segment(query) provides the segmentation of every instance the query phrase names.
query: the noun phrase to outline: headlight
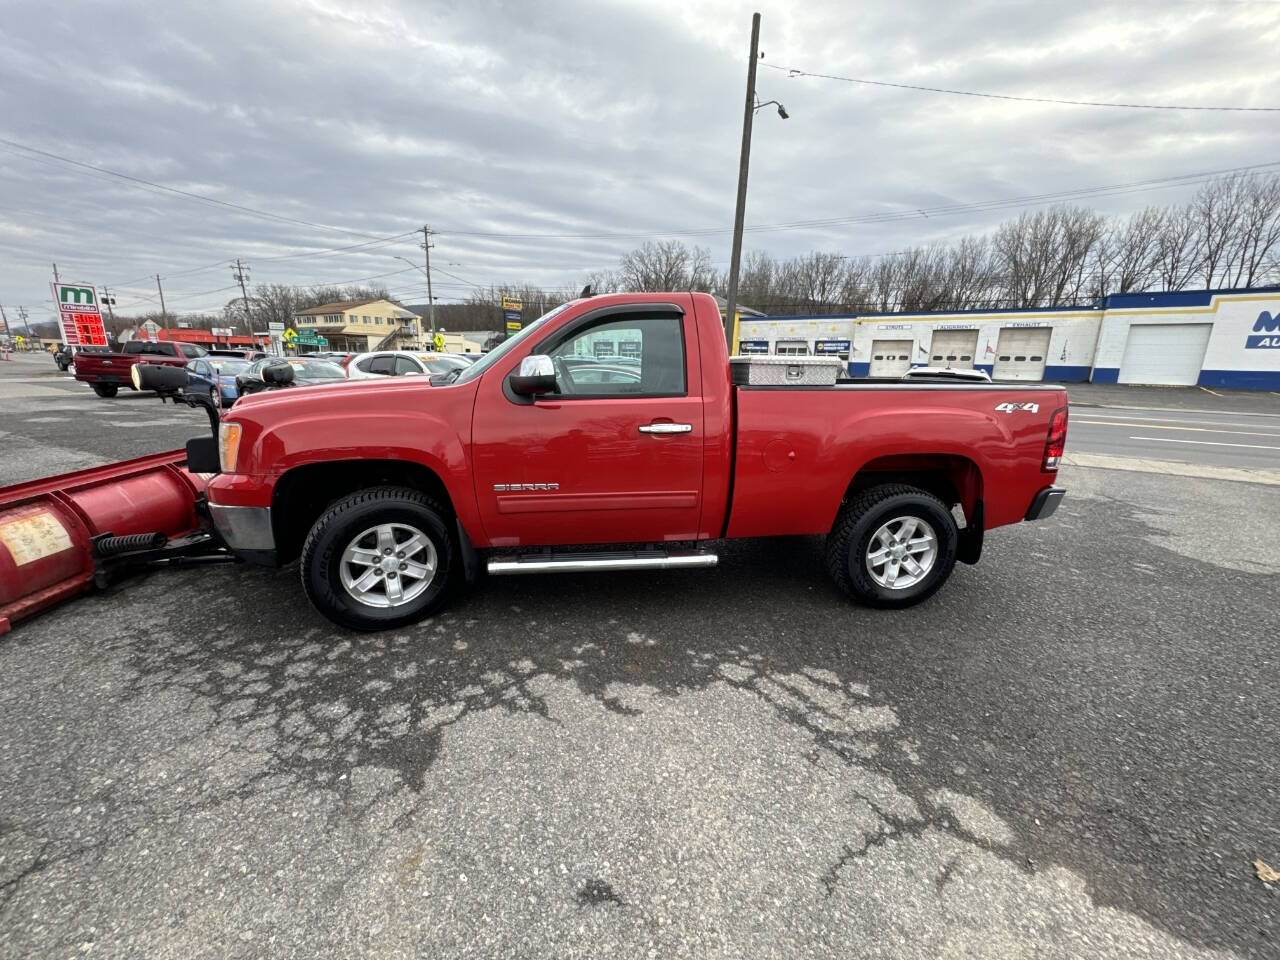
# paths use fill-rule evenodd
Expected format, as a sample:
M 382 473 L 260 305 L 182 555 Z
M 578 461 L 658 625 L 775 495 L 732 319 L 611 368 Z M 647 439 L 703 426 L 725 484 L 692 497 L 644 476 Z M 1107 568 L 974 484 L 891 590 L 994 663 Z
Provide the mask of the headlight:
M 222 422 L 219 426 L 219 457 L 221 470 L 225 473 L 235 473 L 242 430 L 240 423 L 230 422 Z
M 135 363 L 130 369 L 130 375 L 133 386 L 135 390 L 142 390 L 140 379 L 140 375 L 139 364 Z

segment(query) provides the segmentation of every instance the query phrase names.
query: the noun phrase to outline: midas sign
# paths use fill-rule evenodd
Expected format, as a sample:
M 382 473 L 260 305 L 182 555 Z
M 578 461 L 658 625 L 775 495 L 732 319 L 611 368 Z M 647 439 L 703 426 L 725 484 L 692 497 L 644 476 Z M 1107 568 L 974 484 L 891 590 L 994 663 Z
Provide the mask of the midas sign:
M 522 311 L 522 300 L 512 297 L 503 296 L 501 299 L 501 305 L 503 310 Z
M 58 307 L 64 342 L 70 347 L 89 346 L 107 346 L 107 339 L 97 300 L 94 286 L 90 284 L 55 283 L 51 284 L 55 302 Z
M 1263 310 L 1259 315 L 1253 327 L 1255 333 L 1270 332 L 1272 336 L 1247 336 L 1246 341 L 1246 349 L 1280 349 L 1280 312 L 1273 316 L 1269 311 Z

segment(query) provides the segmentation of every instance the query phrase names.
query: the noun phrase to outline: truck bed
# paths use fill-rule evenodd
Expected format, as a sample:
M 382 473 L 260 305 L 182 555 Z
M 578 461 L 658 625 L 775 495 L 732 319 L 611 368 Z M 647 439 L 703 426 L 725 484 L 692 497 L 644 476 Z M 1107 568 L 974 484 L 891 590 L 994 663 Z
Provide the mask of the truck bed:
M 985 500 L 985 528 L 1021 521 L 1036 494 L 1055 477 L 1040 470 L 1049 419 L 1055 410 L 1068 406 L 1065 388 L 1033 384 L 916 383 L 893 381 L 810 387 L 735 387 L 736 446 L 733 487 L 726 536 L 745 537 L 828 533 L 852 478 L 874 479 L 876 472 L 899 474 L 910 469 L 972 479 L 955 485 L 956 498 L 971 519 L 979 502 Z M 1000 496 L 983 498 L 983 489 L 999 489 Z

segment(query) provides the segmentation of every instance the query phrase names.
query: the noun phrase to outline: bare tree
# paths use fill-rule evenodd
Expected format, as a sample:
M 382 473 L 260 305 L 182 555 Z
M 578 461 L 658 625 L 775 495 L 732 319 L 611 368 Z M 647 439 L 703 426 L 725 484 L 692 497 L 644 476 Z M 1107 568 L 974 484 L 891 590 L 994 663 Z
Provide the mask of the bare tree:
M 706 248 L 688 247 L 678 240 L 650 241 L 623 256 L 618 271 L 621 287 L 636 292 L 679 290 L 708 290 L 712 279 L 710 252 Z
M 1239 221 L 1235 232 L 1238 238 L 1233 256 L 1228 265 L 1230 285 L 1234 287 L 1251 287 L 1274 271 L 1268 267 L 1274 264 L 1276 251 L 1280 248 L 1280 179 L 1274 176 L 1266 178 L 1253 174 L 1240 182 L 1241 191 Z
M 1158 280 L 1162 234 L 1165 228 L 1166 211 L 1156 207 L 1149 207 L 1131 214 L 1126 220 L 1113 222 L 1109 226 L 1095 262 L 1096 282 L 1093 293 L 1099 296 L 1112 292 L 1124 293 L 1149 287 Z
M 1197 245 L 1198 221 L 1195 213 L 1190 207 L 1168 208 L 1164 213 L 1157 243 L 1157 267 L 1160 286 L 1165 290 L 1174 291 L 1185 289 L 1200 269 L 1199 249 Z
M 1192 200 L 1190 207 L 1197 220 L 1196 241 L 1201 278 L 1205 287 L 1224 286 L 1228 284 L 1230 264 L 1237 255 L 1237 249 L 1241 243 L 1240 228 L 1244 210 L 1248 181 L 1245 177 L 1233 176 L 1210 181 L 1203 185 Z

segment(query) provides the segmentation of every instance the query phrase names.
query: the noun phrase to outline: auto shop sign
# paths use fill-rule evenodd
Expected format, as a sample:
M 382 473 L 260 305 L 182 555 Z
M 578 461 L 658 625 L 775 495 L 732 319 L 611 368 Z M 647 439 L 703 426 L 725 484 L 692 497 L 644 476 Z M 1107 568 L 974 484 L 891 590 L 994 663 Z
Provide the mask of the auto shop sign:
M 54 300 L 57 305 L 64 343 L 69 347 L 92 346 L 107 346 L 108 342 L 94 286 L 90 284 L 78 284 L 55 282 L 51 284 Z
M 514 297 L 502 296 L 501 303 L 506 330 L 510 333 L 518 332 L 522 326 L 522 300 Z
M 1254 333 L 1263 335 L 1252 335 L 1246 337 L 1246 349 L 1280 349 L 1280 313 L 1273 316 L 1269 311 L 1263 310 L 1259 315 L 1253 327 Z

